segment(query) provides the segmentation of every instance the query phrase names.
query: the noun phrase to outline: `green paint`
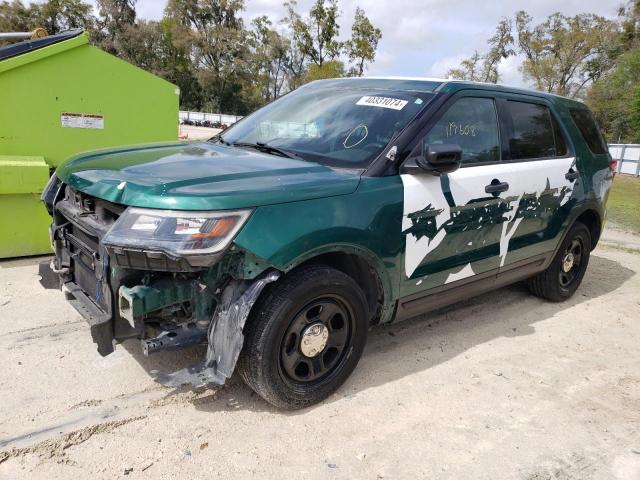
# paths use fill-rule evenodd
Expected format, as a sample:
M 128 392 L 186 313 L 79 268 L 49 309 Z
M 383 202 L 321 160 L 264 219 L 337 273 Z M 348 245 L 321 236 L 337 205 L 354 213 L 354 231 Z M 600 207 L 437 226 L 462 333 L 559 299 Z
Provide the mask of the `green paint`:
M 81 155 L 71 159 L 60 167 L 56 173 L 62 181 L 84 192 L 113 202 L 142 207 L 184 210 L 213 210 L 241 208 L 349 194 L 355 190 L 361 178 L 355 173 L 342 173 L 318 164 L 205 142 L 164 145 Z
M 38 198 L 48 179 L 49 171 L 76 153 L 102 147 L 173 140 L 177 137 L 178 93 L 176 86 L 89 45 L 86 33 L 27 53 L 0 61 L 0 258 L 50 252 L 47 228 L 50 220 Z M 104 129 L 63 128 L 60 114 L 65 112 L 98 115 L 104 117 Z M 16 217 L 20 219 L 20 232 L 13 231 Z M 33 157 L 40 159 L 34 163 Z

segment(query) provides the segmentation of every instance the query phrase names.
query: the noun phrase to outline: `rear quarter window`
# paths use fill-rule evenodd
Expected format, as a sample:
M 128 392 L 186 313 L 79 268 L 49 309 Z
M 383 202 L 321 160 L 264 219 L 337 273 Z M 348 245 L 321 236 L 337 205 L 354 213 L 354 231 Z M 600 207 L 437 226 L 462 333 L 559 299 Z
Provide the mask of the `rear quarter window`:
M 539 104 L 509 100 L 506 104 L 506 112 L 510 119 L 512 128 L 509 140 L 509 149 L 512 160 L 519 160 L 557 157 L 566 155 L 567 147 L 559 127 L 548 107 Z
M 580 131 L 582 136 L 592 153 L 597 154 L 603 154 L 607 152 L 607 146 L 601 133 L 590 111 L 586 109 L 570 109 L 570 113 L 574 122 Z

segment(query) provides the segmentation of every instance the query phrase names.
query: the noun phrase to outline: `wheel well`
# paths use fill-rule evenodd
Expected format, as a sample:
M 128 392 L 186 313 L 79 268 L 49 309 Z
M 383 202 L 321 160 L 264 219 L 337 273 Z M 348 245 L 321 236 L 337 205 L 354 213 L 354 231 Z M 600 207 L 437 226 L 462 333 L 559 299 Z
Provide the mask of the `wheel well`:
M 601 232 L 601 222 L 599 214 L 593 210 L 587 210 L 581 214 L 576 220 L 582 223 L 588 227 L 590 231 L 591 235 L 591 251 L 595 248 L 600 236 Z
M 380 279 L 376 271 L 368 262 L 358 255 L 341 252 L 332 252 L 330 253 L 322 254 L 306 261 L 297 267 L 312 264 L 323 264 L 334 268 L 348 275 L 356 281 L 365 295 L 369 309 L 371 324 L 378 323 L 381 315 L 384 298 L 384 290 Z

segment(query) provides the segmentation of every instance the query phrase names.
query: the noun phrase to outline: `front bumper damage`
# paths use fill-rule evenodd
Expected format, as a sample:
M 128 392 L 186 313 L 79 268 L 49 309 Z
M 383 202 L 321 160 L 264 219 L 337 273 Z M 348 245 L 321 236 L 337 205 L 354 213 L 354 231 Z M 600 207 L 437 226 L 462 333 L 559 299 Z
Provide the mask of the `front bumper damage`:
M 92 339 L 103 357 L 113 352 L 117 343 L 129 338 L 138 338 L 144 355 L 167 350 L 176 350 L 200 344 L 207 344 L 206 358 L 191 367 L 173 372 L 155 374 L 157 380 L 166 385 L 190 384 L 196 386 L 212 383 L 223 384 L 232 374 L 244 341 L 243 328 L 252 307 L 265 287 L 279 278 L 280 273 L 247 252 L 241 252 L 232 247 L 205 267 L 193 267 L 185 258 L 172 258 L 158 252 L 122 249 L 112 251 L 101 244 L 101 238 L 124 208 L 78 193 L 60 184 L 55 194 L 42 195 L 53 218 L 51 233 L 55 254 L 54 260 L 40 264 L 41 284 L 46 288 L 61 288 L 70 304 L 89 322 Z

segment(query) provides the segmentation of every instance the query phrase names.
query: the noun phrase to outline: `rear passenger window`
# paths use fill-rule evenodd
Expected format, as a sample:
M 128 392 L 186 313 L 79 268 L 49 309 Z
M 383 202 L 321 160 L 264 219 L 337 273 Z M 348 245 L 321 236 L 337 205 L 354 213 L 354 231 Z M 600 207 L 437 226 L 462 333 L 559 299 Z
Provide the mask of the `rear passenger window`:
M 571 109 L 570 113 L 576 125 L 580 131 L 582 136 L 593 154 L 603 154 L 607 152 L 607 146 L 600 132 L 590 111 L 585 109 Z
M 422 145 L 425 152 L 429 145 L 446 144 L 458 145 L 463 151 L 462 163 L 493 162 L 499 160 L 499 143 L 497 117 L 494 101 L 490 98 L 464 97 L 454 103 L 437 122 L 423 140 Z
M 559 126 L 546 106 L 537 104 L 515 101 L 506 101 L 507 114 L 512 120 L 512 134 L 509 140 L 511 159 L 517 160 L 522 159 L 546 158 L 564 156 L 567 151 L 566 145 Z

